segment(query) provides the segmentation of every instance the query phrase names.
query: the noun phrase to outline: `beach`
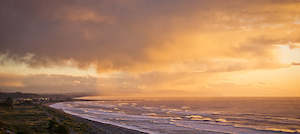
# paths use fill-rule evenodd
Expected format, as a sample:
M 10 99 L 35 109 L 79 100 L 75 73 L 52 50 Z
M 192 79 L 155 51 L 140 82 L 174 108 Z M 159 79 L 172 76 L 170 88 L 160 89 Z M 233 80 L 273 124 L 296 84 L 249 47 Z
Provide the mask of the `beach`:
M 117 126 L 109 124 L 107 124 L 90 120 L 76 116 L 72 116 L 75 120 L 79 122 L 84 123 L 91 127 L 90 131 L 89 129 L 89 134 L 148 134 L 144 132 L 140 132 L 136 130 L 133 130 Z
M 187 99 L 179 98 L 181 99 L 169 100 L 131 100 L 89 101 L 78 101 L 55 103 L 51 107 L 62 110 L 66 113 L 95 122 L 99 122 L 146 133 L 157 134 L 226 134 L 230 133 L 243 134 L 247 133 L 264 134 L 283 134 L 300 133 L 300 121 L 298 118 L 299 112 L 298 108 L 300 103 L 299 98 L 205 98 Z M 289 106 L 285 105 L 287 103 L 294 104 Z M 268 106 L 270 110 L 263 108 Z
M 72 115 L 66 113 L 61 110 L 59 110 L 49 107 L 49 105 L 54 103 L 48 103 L 50 104 L 36 105 L 38 104 L 18 105 L 14 105 L 13 109 L 8 109 L 2 106 L 0 108 L 0 134 L 14 134 L 18 133 L 29 134 L 48 134 L 52 133 L 61 134 L 68 134 L 66 133 L 75 134 L 82 134 L 80 133 L 89 134 L 146 134 L 138 131 L 107 124 L 93 121 L 76 116 Z M 57 126 L 55 127 L 50 127 L 50 124 L 55 124 L 51 126 Z
M 300 98 L 235 98 L 167 98 L 156 98 L 121 100 L 111 100 L 79 99 L 75 97 L 51 96 L 14 93 L 15 94 L 2 94 L 2 99 L 0 107 L 0 134 L 14 134 L 18 133 L 31 134 L 91 134 L 143 134 L 147 133 L 152 134 L 227 134 L 231 133 L 242 134 L 294 134 L 300 132 L 300 122 L 299 118 L 300 108 Z M 12 97 L 10 99 L 5 97 Z

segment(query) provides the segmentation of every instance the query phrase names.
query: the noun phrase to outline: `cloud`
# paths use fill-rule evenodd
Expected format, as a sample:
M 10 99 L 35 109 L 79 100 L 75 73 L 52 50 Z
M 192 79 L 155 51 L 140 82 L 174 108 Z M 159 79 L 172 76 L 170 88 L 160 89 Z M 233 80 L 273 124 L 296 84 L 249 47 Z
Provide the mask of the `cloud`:
M 66 12 L 60 19 L 64 20 L 65 18 L 67 22 L 68 21 L 72 21 L 80 23 L 96 23 L 94 24 L 101 23 L 113 23 L 113 18 L 108 16 L 103 16 L 100 14 L 94 11 L 92 11 L 88 9 L 71 9 L 68 11 L 64 11 Z
M 1 92 L 12 92 L 17 91 L 24 92 L 45 93 L 96 93 L 98 92 L 97 83 L 97 79 L 94 77 L 80 77 L 60 75 L 23 75 L 5 74 L 1 73 L 0 76 L 0 88 Z
M 158 92 L 185 94 L 199 93 L 208 95 L 218 94 L 219 90 L 212 87 L 220 88 L 226 84 L 236 88 L 240 85 L 216 82 L 218 74 L 256 70 L 280 68 L 284 67 L 278 59 L 276 51 L 278 44 L 291 44 L 290 48 L 298 48 L 296 44 L 300 42 L 300 25 L 294 23 L 299 19 L 300 9 L 299 11 L 300 2 L 292 0 L 246 0 L 236 1 L 230 0 L 225 2 L 221 0 L 192 0 L 188 1 L 176 0 L 155 1 L 143 0 L 116 0 L 112 1 L 102 0 L 88 0 L 80 1 L 54 0 L 48 1 L 29 0 L 25 1 L 0 1 L 0 66 L 9 67 L 7 63 L 12 62 L 14 66 L 23 65 L 34 70 L 26 69 L 30 71 L 63 66 L 51 72 L 65 73 L 70 70 L 67 74 L 57 75 L 45 75 L 46 70 L 40 76 L 38 72 L 31 75 L 19 75 L 12 78 L 5 76 L 0 83 L 6 89 L 12 90 L 45 91 L 62 92 L 74 90 L 79 92 L 85 90 L 89 92 L 97 91 L 101 94 L 153 94 Z M 83 73 L 79 71 L 78 76 L 71 76 L 74 70 L 81 69 L 88 69 L 92 66 L 95 67 L 100 78 L 88 77 L 80 77 Z M 75 69 L 63 68 L 71 64 Z M 65 71 L 59 71 L 62 67 Z
M 300 63 L 295 62 L 291 62 L 293 63 L 291 64 L 296 66 L 300 65 Z
M 277 24 L 283 24 L 282 28 L 289 28 L 287 24 L 290 20 L 294 20 L 294 16 L 300 12 L 295 6 L 300 3 L 288 1 L 286 2 L 265 0 L 263 1 L 256 1 L 250 4 L 246 1 L 224 3 L 220 1 L 192 1 L 188 2 L 178 1 L 125 1 L 54 1 L 42 2 L 33 0 L 24 2 L 6 1 L 1 1 L 1 20 L 0 24 L 1 30 L 0 36 L 1 45 L 0 50 L 3 54 L 8 52 L 11 57 L 17 58 L 21 58 L 29 53 L 34 55 L 29 64 L 35 66 L 47 66 L 53 64 L 61 64 L 63 60 L 74 60 L 79 66 L 83 67 L 92 64 L 97 64 L 98 70 L 101 72 L 108 70 L 137 71 L 135 70 L 153 70 L 153 68 L 162 68 L 180 60 L 189 60 L 198 56 L 202 57 L 215 58 L 223 57 L 228 55 L 226 51 L 236 43 L 240 43 L 251 38 L 274 37 L 279 39 L 287 37 L 282 34 L 271 33 L 282 27 L 276 28 Z M 247 55 L 248 52 L 260 53 L 262 54 L 270 48 L 263 45 L 264 41 L 259 40 L 251 44 L 238 46 L 239 51 L 241 55 Z M 203 40 L 185 40 L 180 37 L 195 36 L 198 35 Z M 287 38 L 293 41 L 299 31 L 295 29 Z M 250 33 L 243 31 L 243 27 L 248 27 L 254 31 Z M 180 51 L 185 49 L 189 50 L 181 53 Z M 262 5 L 268 8 L 261 9 Z

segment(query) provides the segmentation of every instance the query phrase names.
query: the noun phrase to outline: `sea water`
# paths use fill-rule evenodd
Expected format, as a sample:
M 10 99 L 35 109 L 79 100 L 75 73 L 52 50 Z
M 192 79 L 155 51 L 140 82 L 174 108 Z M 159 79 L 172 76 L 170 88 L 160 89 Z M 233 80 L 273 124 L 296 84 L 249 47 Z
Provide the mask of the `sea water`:
M 150 99 L 128 100 L 85 101 L 63 102 L 50 105 L 54 108 L 61 109 L 67 113 L 91 120 L 114 125 L 145 132 L 153 134 L 220 134 L 226 133 L 239 134 L 281 134 L 300 133 L 300 98 L 173 98 L 171 99 Z

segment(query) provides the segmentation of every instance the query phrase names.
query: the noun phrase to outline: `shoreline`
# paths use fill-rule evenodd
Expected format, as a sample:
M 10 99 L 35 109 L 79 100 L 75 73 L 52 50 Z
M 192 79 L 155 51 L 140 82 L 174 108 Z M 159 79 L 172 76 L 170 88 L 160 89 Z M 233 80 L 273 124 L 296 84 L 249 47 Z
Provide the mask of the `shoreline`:
M 125 127 L 120 125 L 112 124 L 105 122 L 97 121 L 92 119 L 88 119 L 75 114 L 72 114 L 64 111 L 64 110 L 53 107 L 51 105 L 59 103 L 61 103 L 62 102 L 58 102 L 56 103 L 48 103 L 44 105 L 47 107 L 53 109 L 57 111 L 63 112 L 65 114 L 69 115 L 75 119 L 75 120 L 79 122 L 84 123 L 91 127 L 90 134 L 127 134 L 149 134 L 148 132 L 144 132 L 140 130 L 133 129 Z
M 92 123 L 91 126 L 95 126 L 99 125 L 100 126 L 105 125 L 107 126 L 121 128 L 126 130 L 137 131 L 137 133 L 145 134 L 150 133 L 148 134 L 157 133 L 145 130 L 141 130 L 138 128 L 131 128 L 131 126 L 124 126 L 121 124 L 111 122 L 95 118 L 90 118 L 89 116 L 85 116 L 83 113 L 81 117 L 81 114 L 74 113 L 68 110 L 64 111 L 60 108 L 63 107 L 58 105 L 55 109 L 55 106 L 48 106 L 50 107 L 57 110 L 63 111 L 63 112 L 76 118 L 81 122 L 89 121 L 86 123 Z M 259 131 L 259 133 L 280 133 L 285 134 L 294 133 L 298 133 L 296 132 L 291 132 L 280 130 L 281 129 L 275 130 L 261 129 L 245 127 L 240 127 L 232 125 L 233 128 L 238 129 L 233 131 L 244 131 L 246 130 L 250 132 L 257 131 Z M 232 132 L 222 131 L 222 129 L 225 130 L 226 130 L 226 128 L 222 128 L 220 129 L 215 131 L 216 130 L 205 130 L 207 129 L 200 130 L 198 130 L 202 132 L 200 133 L 211 134 L 227 133 L 231 133 Z M 125 132 L 125 134 L 134 134 L 136 133 Z M 53 105 L 58 103 L 52 103 Z M 117 133 L 112 133 L 115 134 L 119 134 Z

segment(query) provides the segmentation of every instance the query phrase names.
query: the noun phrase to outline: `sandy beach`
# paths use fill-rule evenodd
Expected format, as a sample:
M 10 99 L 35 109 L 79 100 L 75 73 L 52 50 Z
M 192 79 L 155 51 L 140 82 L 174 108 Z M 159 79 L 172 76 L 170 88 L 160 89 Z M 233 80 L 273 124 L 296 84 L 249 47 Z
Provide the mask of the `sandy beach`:
M 77 121 L 84 123 L 88 125 L 93 128 L 90 131 L 89 129 L 89 134 L 146 134 L 148 133 L 141 132 L 134 130 L 129 129 L 116 126 L 109 124 L 107 124 L 99 122 L 93 121 L 76 116 L 73 116 L 73 118 Z
M 51 107 L 52 104 L 56 104 L 54 103 L 50 103 L 45 105 L 46 106 L 49 108 L 61 113 L 62 112 L 67 115 L 71 116 L 74 120 L 74 121 L 78 122 L 83 123 L 90 127 L 90 128 L 87 133 L 90 134 L 147 134 L 147 133 L 134 130 L 113 125 L 99 122 L 94 121 L 87 119 L 74 115 L 73 115 L 66 113 L 62 110 L 56 109 Z

